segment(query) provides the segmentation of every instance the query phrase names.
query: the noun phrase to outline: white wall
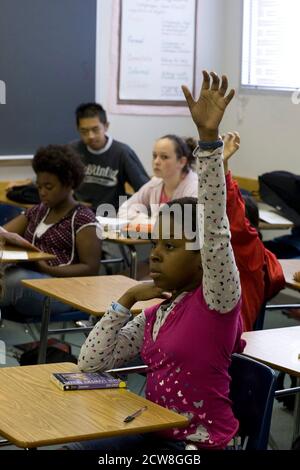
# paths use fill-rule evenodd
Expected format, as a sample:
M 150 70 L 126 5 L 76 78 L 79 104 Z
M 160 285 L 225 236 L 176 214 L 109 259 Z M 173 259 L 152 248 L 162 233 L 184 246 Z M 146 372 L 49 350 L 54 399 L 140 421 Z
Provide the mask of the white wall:
M 0 180 L 12 180 L 30 178 L 34 178 L 34 173 L 31 167 L 31 160 L 18 160 L 14 161 L 0 160 Z
M 152 147 L 154 140 L 165 134 L 174 133 L 183 136 L 197 136 L 195 128 L 190 119 L 186 117 L 166 116 L 148 116 L 118 115 L 109 113 L 110 132 L 116 139 L 127 143 L 136 151 L 148 171 L 151 173 Z M 221 70 L 223 58 L 219 46 L 221 39 L 221 25 L 223 21 L 223 2 L 219 0 L 199 0 L 200 20 L 198 27 L 199 58 L 198 65 L 200 71 L 204 68 Z M 96 98 L 107 110 L 109 89 L 112 85 L 110 75 L 110 34 L 112 15 L 112 4 L 114 0 L 98 0 L 98 30 L 97 71 Z M 211 26 L 216 19 L 219 25 L 213 35 Z

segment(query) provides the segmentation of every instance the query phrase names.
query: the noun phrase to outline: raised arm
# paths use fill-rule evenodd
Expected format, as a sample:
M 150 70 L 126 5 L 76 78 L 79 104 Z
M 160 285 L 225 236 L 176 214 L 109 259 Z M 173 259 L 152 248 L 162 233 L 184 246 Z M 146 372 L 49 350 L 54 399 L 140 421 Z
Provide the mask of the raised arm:
M 240 146 L 240 135 L 236 132 L 230 132 L 222 137 L 224 144 L 224 168 L 226 181 L 227 203 L 227 214 L 230 226 L 231 236 L 231 241 L 235 256 L 236 261 L 239 268 L 243 267 L 249 271 L 249 273 L 258 269 L 263 269 L 265 261 L 265 253 L 266 249 L 261 241 L 257 231 L 250 223 L 246 216 L 245 202 L 240 192 L 237 182 L 232 179 L 231 173 L 228 167 L 229 160 L 236 152 Z
M 223 157 L 223 162 L 225 174 L 226 175 L 228 171 L 228 162 L 231 157 L 236 153 L 240 146 L 240 137 L 239 133 L 235 131 L 236 132 L 229 132 L 221 136 L 224 144 Z
M 204 227 L 204 243 L 201 251 L 203 270 L 203 289 L 205 300 L 209 307 L 223 313 L 231 311 L 237 303 L 240 297 L 240 287 L 239 276 L 230 242 L 230 234 L 228 220 L 226 214 L 226 196 L 224 172 L 222 158 L 223 144 L 219 136 L 219 126 L 226 108 L 235 94 L 233 89 L 226 95 L 228 87 L 227 77 L 223 75 L 221 80 L 215 73 L 211 73 L 212 82 L 208 73 L 204 70 L 202 87 L 199 99 L 195 101 L 186 87 L 183 89 L 192 117 L 198 129 L 200 140 L 199 145 L 195 152 L 198 162 L 198 176 L 199 180 L 198 201 L 204 208 L 204 220 L 199 225 Z

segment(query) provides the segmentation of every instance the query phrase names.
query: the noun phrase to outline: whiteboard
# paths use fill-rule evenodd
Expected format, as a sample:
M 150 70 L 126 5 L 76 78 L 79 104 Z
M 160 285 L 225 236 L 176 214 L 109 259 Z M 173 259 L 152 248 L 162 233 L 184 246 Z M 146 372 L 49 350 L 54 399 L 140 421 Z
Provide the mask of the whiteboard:
M 185 102 L 181 89 L 183 83 L 193 92 L 195 72 L 197 0 L 120 0 L 119 37 L 118 93 L 118 104 L 143 104 L 183 106 Z

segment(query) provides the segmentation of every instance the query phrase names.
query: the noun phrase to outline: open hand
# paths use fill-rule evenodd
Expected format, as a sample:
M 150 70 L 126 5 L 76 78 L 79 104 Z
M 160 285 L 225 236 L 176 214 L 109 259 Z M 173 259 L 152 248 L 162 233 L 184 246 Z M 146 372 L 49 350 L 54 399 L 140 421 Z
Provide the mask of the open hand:
M 198 129 L 199 133 L 200 139 L 207 141 L 213 141 L 218 139 L 218 129 L 226 108 L 234 96 L 235 91 L 232 88 L 229 93 L 225 97 L 228 87 L 228 78 L 223 74 L 221 80 L 217 74 L 212 71 L 209 75 L 207 71 L 203 71 L 203 80 L 200 95 L 197 101 L 194 100 L 189 90 L 186 86 L 182 86 L 182 88 L 194 122 Z M 211 83 L 210 77 L 213 79 Z
M 222 139 L 224 143 L 223 157 L 223 161 L 225 172 L 225 174 L 228 170 L 228 162 L 229 160 L 239 148 L 240 146 L 240 137 L 238 132 L 229 132 L 226 134 L 222 135 Z

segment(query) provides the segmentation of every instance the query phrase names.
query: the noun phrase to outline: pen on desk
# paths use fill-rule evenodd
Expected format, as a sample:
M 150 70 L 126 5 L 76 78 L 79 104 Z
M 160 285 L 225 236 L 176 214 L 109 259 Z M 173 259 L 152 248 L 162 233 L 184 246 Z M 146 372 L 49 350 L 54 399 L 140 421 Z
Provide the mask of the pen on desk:
M 133 414 L 129 415 L 126 418 L 125 416 L 124 422 L 127 423 L 132 421 L 143 412 L 147 410 L 147 406 L 145 406 L 139 409 L 135 412 Z

